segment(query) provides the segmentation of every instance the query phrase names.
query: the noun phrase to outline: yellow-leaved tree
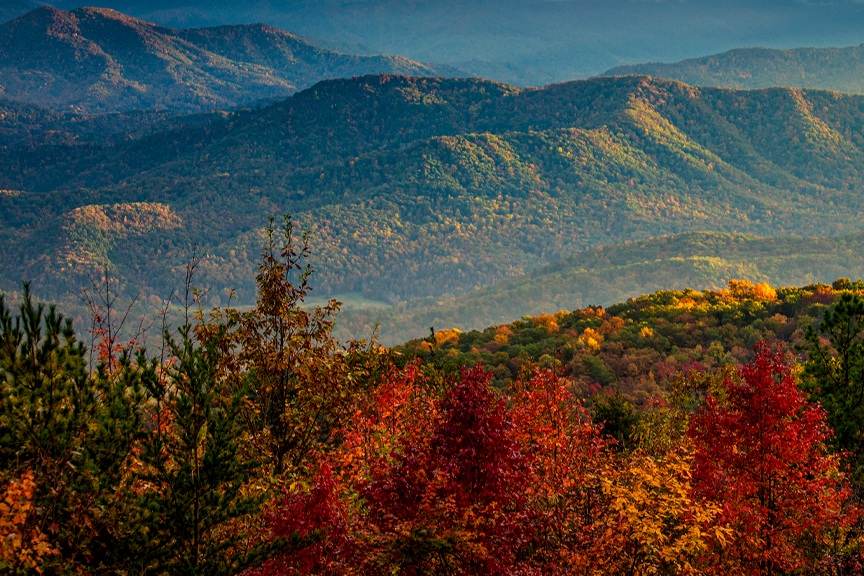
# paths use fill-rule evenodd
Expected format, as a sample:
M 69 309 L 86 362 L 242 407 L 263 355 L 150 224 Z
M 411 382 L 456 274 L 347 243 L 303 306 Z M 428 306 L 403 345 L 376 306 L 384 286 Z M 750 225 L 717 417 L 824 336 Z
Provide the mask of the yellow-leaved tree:
M 676 409 L 658 405 L 640 420 L 636 434 L 638 443 L 632 453 L 622 455 L 622 461 L 615 474 L 604 478 L 604 494 L 611 499 L 612 513 L 605 520 L 609 532 L 616 535 L 620 546 L 619 552 L 610 560 L 617 565 L 611 573 L 646 576 L 663 574 L 690 575 L 700 574 L 697 560 L 707 549 L 706 534 L 711 531 L 711 542 L 723 542 L 731 533 L 731 529 L 715 521 L 722 511 L 720 504 L 704 498 L 693 498 L 691 473 L 694 451 L 692 442 L 682 434 L 687 418 Z

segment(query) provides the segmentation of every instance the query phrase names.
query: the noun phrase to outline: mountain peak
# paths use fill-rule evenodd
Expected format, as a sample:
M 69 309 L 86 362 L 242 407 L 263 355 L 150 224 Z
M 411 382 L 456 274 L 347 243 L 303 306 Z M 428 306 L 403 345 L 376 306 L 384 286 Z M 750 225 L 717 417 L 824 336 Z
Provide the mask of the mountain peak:
M 68 12 L 51 7 L 40 7 L 0 26 L 0 86 L 5 87 L 5 97 L 49 108 L 93 112 L 105 112 L 152 108 L 172 109 L 186 112 L 233 107 L 250 101 L 288 96 L 323 79 L 388 72 L 421 75 L 435 74 L 430 67 L 399 57 L 345 55 L 315 46 L 289 33 L 266 24 L 236 25 L 180 30 L 166 28 L 105 8 L 83 7 Z

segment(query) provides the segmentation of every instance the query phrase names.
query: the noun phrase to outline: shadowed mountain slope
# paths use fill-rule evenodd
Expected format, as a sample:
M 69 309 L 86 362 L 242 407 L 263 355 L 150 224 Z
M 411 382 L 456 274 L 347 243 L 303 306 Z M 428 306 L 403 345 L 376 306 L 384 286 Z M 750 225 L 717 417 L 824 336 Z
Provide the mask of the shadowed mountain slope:
M 61 147 L 86 144 L 91 145 L 130 140 L 175 127 L 187 127 L 208 122 L 227 113 L 218 111 L 182 115 L 175 112 L 150 110 L 103 114 L 79 114 L 72 112 L 55 111 L 0 97 L 0 148 L 46 149 L 46 147 Z
M 230 107 L 257 99 L 286 96 L 310 86 L 322 79 L 388 72 L 424 75 L 437 73 L 429 67 L 395 56 L 352 56 L 316 47 L 285 31 L 261 24 L 182 30 L 161 27 L 108 9 L 81 8 L 68 12 L 43 6 L 0 26 L 0 95 L 49 108 L 87 112 L 106 112 L 152 108 L 193 111 Z

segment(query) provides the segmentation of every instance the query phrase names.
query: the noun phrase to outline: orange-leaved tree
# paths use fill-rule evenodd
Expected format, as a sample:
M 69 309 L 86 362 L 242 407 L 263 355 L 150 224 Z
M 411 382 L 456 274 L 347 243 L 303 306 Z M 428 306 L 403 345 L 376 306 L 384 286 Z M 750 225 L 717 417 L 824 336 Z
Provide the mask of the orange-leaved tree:
M 616 543 L 610 539 L 603 521 L 609 513 L 610 500 L 603 492 L 603 478 L 611 472 L 613 440 L 603 437 L 598 427 L 588 418 L 587 411 L 568 389 L 569 382 L 554 371 L 537 369 L 533 371 L 525 371 L 509 392 L 510 416 L 514 424 L 514 436 L 532 468 L 532 474 L 524 488 L 534 515 L 534 522 L 537 528 L 534 563 L 549 574 L 596 573 L 617 553 Z
M 311 288 L 307 285 L 313 268 L 302 263 L 309 254 L 309 234 L 304 232 L 299 246 L 295 245 L 292 220 L 286 215 L 279 240 L 272 218 L 266 230 L 266 242 L 256 277 L 257 295 L 256 305 L 246 312 L 233 308 L 215 310 L 198 328 L 198 338 L 204 342 L 215 338 L 221 349 L 219 371 L 236 390 L 248 389 L 241 414 L 250 439 L 250 446 L 276 480 L 288 472 L 301 471 L 309 456 L 316 452 L 352 401 L 354 391 L 364 384 L 369 370 L 374 370 L 375 348 L 363 349 L 363 343 L 352 342 L 343 348 L 332 335 L 335 315 L 341 305 L 333 299 L 325 306 L 307 310 L 302 305 Z
M 678 408 L 659 401 L 640 418 L 634 437 L 636 445 L 632 452 L 620 453 L 615 471 L 604 479 L 604 492 L 611 500 L 608 528 L 616 536 L 620 547 L 606 567 L 609 572 L 625 575 L 649 575 L 660 574 L 693 575 L 701 573 L 699 561 L 711 542 L 716 541 L 722 545 L 731 534 L 730 527 L 716 522 L 722 510 L 718 502 L 693 494 L 691 472 L 694 454 L 693 443 L 685 434 L 687 414 Z

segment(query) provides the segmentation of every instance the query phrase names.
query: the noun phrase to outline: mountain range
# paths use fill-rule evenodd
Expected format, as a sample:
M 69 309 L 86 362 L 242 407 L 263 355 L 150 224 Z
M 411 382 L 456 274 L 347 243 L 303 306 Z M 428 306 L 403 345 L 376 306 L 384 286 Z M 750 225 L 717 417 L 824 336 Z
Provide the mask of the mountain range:
M 698 54 L 712 54 L 743 46 L 782 48 L 801 46 L 848 46 L 863 42 L 864 5 L 851 1 L 822 2 L 793 0 L 656 0 L 296 0 L 258 0 L 249 4 L 221 0 L 104 0 L 100 5 L 165 26 L 182 28 L 263 22 L 307 37 L 328 39 L 338 46 L 352 46 L 351 53 L 398 54 L 419 62 L 443 62 L 472 74 L 526 87 L 594 76 L 616 65 L 653 61 L 676 61 Z M 71 0 L 55 0 L 56 7 L 69 10 L 81 5 Z
M 187 112 L 229 108 L 256 100 L 284 97 L 324 79 L 380 73 L 401 73 L 415 75 L 439 75 L 454 72 L 447 68 L 437 69 L 396 56 L 355 56 L 320 48 L 285 31 L 263 24 L 237 25 L 181 30 L 165 28 L 103 8 L 80 8 L 67 12 L 52 7 L 41 7 L 0 25 L 0 96 L 53 109 L 86 113 L 127 111 L 137 109 L 165 109 Z
M 0 234 L 2 238 L 2 289 L 13 290 L 27 277 L 42 294 L 61 299 L 105 266 L 123 281 L 124 290 L 161 302 L 178 280 L 195 243 L 203 256 L 198 281 L 224 303 L 233 287 L 242 304 L 254 298 L 254 275 L 267 217 L 291 212 L 298 230 L 311 230 L 316 294 L 330 296 L 354 292 L 392 304 L 428 297 L 442 302 L 594 247 L 689 231 L 808 236 L 848 235 L 860 231 L 864 207 L 864 97 L 821 91 L 780 88 L 750 91 L 693 87 L 677 82 L 636 76 L 599 78 L 528 90 L 480 79 L 443 79 L 384 75 L 325 81 L 274 105 L 213 116 L 184 127 L 172 119 L 170 129 L 80 145 L 19 146 L 0 151 Z
M 730 50 L 721 54 L 689 59 L 669 64 L 655 63 L 621 66 L 610 69 L 603 75 L 647 75 L 678 80 L 691 85 L 750 89 L 780 86 L 829 89 L 849 93 L 864 93 L 864 44 L 856 46 L 843 48 L 807 48 L 785 49 L 747 48 Z

